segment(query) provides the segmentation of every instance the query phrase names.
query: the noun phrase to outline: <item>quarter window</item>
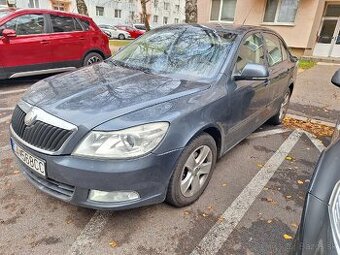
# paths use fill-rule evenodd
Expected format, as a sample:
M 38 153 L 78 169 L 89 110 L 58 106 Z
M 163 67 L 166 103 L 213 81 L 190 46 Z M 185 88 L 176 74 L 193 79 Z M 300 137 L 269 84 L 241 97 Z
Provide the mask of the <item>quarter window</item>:
M 264 64 L 264 48 L 263 39 L 261 34 L 253 34 L 247 38 L 240 47 L 240 49 L 235 68 L 235 73 L 237 74 L 241 74 L 245 66 L 250 63 L 255 64 Z
M 264 22 L 283 23 L 294 23 L 296 14 L 298 7 L 299 0 L 267 0 L 267 1 L 264 18 L 263 20 Z
M 283 58 L 281 50 L 281 44 L 279 38 L 273 35 L 270 35 L 266 34 L 265 36 L 265 40 L 267 48 L 268 54 L 268 62 L 269 66 L 273 66 L 281 62 L 282 62 Z
M 70 17 L 65 17 L 53 15 L 50 15 L 53 29 L 53 32 L 62 32 L 81 31 L 82 29 L 74 18 Z
M 211 0 L 211 7 L 210 20 L 213 21 L 230 21 L 228 22 L 234 21 L 234 17 L 235 13 L 236 5 L 237 0 Z
M 44 33 L 44 18 L 42 14 L 28 14 L 30 15 L 26 15 L 20 16 L 9 21 L 4 25 L 4 28 L 11 29 L 15 30 L 17 35 L 25 35 L 40 34 Z

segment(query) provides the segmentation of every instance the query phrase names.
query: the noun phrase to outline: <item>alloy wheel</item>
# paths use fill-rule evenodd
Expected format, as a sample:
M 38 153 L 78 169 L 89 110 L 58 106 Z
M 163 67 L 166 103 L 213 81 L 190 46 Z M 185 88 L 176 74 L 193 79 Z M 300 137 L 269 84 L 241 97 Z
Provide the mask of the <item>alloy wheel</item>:
M 92 57 L 88 59 L 87 64 L 87 65 L 91 65 L 95 63 L 101 62 L 101 59 L 97 56 L 92 56 Z
M 285 116 L 287 112 L 289 103 L 290 94 L 288 93 L 287 93 L 284 98 L 283 102 L 281 104 L 279 114 L 279 119 L 282 120 L 283 120 L 283 119 Z
M 191 197 L 198 193 L 204 185 L 207 179 L 212 168 L 212 164 L 213 158 L 212 151 L 207 145 L 202 145 L 193 151 L 188 158 L 183 168 L 181 176 L 181 184 L 180 182 L 181 193 L 186 197 Z

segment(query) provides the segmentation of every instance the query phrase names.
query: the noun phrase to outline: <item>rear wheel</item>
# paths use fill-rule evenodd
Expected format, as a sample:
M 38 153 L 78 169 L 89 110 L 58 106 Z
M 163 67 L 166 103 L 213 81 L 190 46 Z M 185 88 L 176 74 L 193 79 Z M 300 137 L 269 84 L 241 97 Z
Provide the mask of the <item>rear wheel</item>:
M 103 57 L 98 53 L 94 52 L 90 52 L 92 53 L 87 54 L 84 59 L 83 66 L 87 66 L 103 61 Z
M 217 155 L 217 150 L 215 141 L 209 134 L 202 134 L 193 140 L 183 151 L 177 163 L 173 174 L 170 180 L 167 193 L 166 201 L 173 206 L 180 207 L 186 206 L 192 203 L 198 199 L 204 191 L 208 184 L 211 178 L 216 161 Z
M 123 34 L 119 34 L 118 37 L 118 39 L 123 40 L 125 40 L 125 35 Z
M 278 125 L 282 123 L 283 119 L 284 119 L 288 109 L 290 97 L 290 91 L 285 94 L 285 95 L 282 103 L 281 103 L 279 111 L 269 120 L 270 123 L 274 125 Z

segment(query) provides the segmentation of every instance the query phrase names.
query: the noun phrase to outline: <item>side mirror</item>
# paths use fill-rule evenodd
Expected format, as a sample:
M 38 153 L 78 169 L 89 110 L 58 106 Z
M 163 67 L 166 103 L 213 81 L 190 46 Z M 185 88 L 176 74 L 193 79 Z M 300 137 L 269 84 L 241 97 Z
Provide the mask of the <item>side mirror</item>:
M 2 36 L 4 36 L 6 38 L 13 38 L 17 36 L 16 33 L 16 31 L 11 29 L 4 29 L 2 32 Z
M 336 71 L 333 76 L 331 80 L 332 83 L 337 86 L 340 87 L 340 69 Z
M 266 66 L 258 64 L 252 64 L 248 63 L 244 68 L 241 74 L 233 77 L 236 80 L 264 80 L 268 78 L 269 74 L 268 68 Z

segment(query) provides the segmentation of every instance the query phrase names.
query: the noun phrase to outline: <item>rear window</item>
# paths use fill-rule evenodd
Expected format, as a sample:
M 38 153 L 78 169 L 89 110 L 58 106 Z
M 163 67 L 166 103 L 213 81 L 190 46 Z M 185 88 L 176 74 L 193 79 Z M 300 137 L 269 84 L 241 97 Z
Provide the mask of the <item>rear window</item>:
M 53 29 L 54 32 L 67 32 L 78 31 L 82 31 L 82 29 L 78 22 L 72 17 L 66 17 L 54 15 L 50 15 Z

